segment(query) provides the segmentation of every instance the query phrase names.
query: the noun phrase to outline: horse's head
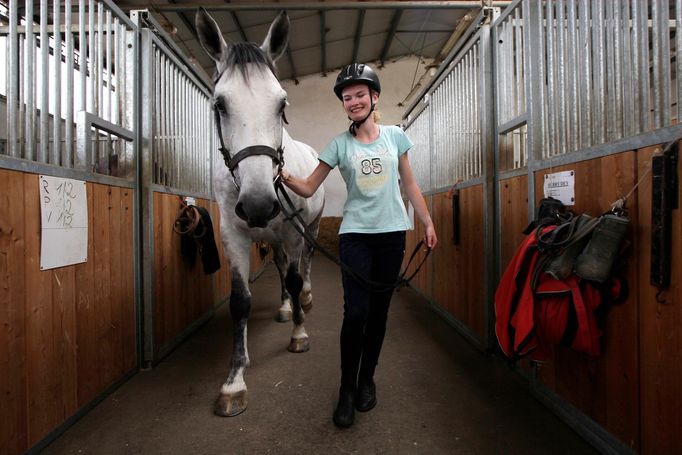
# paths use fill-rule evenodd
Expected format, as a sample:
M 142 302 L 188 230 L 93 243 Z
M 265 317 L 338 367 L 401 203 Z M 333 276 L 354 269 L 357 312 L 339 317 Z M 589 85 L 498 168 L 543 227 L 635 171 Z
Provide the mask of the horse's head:
M 265 227 L 269 221 L 278 215 L 280 208 L 272 181 L 278 173 L 281 161 L 284 113 L 287 102 L 287 95 L 276 78 L 274 63 L 286 50 L 290 18 L 282 11 L 273 22 L 263 43 L 260 47 L 253 43 L 226 43 L 216 22 L 202 7 L 196 15 L 196 27 L 201 45 L 216 64 L 214 99 L 214 106 L 226 164 L 230 169 L 239 193 L 235 211 L 240 218 L 246 221 L 249 227 Z

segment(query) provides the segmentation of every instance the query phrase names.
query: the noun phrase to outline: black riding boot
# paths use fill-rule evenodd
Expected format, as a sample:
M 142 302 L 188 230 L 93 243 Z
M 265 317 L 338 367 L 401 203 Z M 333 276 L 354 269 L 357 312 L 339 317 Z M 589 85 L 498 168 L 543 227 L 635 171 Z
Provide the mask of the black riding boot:
M 355 400 L 355 408 L 361 412 L 366 412 L 374 408 L 377 402 L 376 399 L 376 386 L 372 378 L 365 378 L 367 379 L 360 378 L 358 382 L 358 387 Z
M 340 427 L 350 427 L 354 421 L 355 399 L 356 392 L 355 389 L 348 386 L 342 385 L 339 392 L 339 397 L 337 405 L 333 415 L 334 424 Z
M 357 379 L 362 349 L 362 335 L 363 321 L 350 318 L 344 318 L 340 337 L 341 353 L 341 386 L 339 392 L 339 397 L 337 405 L 333 415 L 334 422 L 337 426 L 344 427 L 348 427 L 352 425 L 354 421 L 354 417 L 356 390 Z

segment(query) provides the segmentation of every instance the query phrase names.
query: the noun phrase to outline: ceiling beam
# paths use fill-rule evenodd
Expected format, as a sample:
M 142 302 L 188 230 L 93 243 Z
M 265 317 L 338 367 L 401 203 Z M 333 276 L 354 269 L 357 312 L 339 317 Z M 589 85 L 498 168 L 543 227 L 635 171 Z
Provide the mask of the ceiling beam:
M 299 10 L 348 10 L 369 9 L 398 10 L 417 9 L 421 10 L 438 9 L 448 10 L 459 9 L 472 9 L 481 7 L 481 0 L 439 1 L 378 1 L 356 2 L 319 2 L 315 1 L 294 3 L 245 3 L 211 4 L 203 5 L 207 11 L 233 11 L 280 10 L 284 9 L 288 11 Z M 196 11 L 198 3 L 176 3 L 174 4 L 150 4 L 156 11 Z M 139 3 L 135 4 L 122 1 L 116 3 L 118 7 L 126 9 L 137 9 L 141 7 Z M 492 7 L 505 7 L 512 3 L 511 1 L 492 1 Z
M 247 42 L 249 41 L 247 37 L 244 29 L 241 24 L 235 11 L 230 11 L 230 16 L 231 14 L 232 19 L 238 30 L 243 41 Z
M 323 10 L 319 12 L 320 16 L 320 35 L 321 43 L 321 71 L 324 77 L 327 73 L 326 54 L 326 12 Z
M 196 39 L 198 39 L 198 34 L 196 30 L 193 22 L 187 17 L 187 13 L 183 12 L 177 12 L 178 16 L 183 24 L 185 25 L 194 37 Z M 176 0 L 169 0 L 169 3 L 174 4 L 176 4 Z
M 366 10 L 362 9 L 358 10 L 358 15 L 355 35 L 354 42 L 352 57 L 352 61 L 353 63 L 357 62 L 358 51 L 359 49 L 359 45 L 361 38 L 362 30 L 364 25 L 364 21 Z
M 382 51 L 380 57 L 380 67 L 383 67 L 387 55 L 391 45 L 403 12 L 403 10 L 396 10 L 391 21 L 390 28 Z

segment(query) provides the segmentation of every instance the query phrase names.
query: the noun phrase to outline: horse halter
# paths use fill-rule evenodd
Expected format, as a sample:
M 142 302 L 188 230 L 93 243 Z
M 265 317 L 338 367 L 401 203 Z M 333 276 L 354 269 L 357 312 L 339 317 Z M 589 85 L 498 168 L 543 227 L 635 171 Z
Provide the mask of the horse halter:
M 219 149 L 224 159 L 226 165 L 232 174 L 233 182 L 238 192 L 241 191 L 234 173 L 240 161 L 250 156 L 263 155 L 269 156 L 278 167 L 278 171 L 273 181 L 274 182 L 278 179 L 281 171 L 284 165 L 283 147 L 280 145 L 277 150 L 265 145 L 257 145 L 249 146 L 239 151 L 233 157 L 225 146 L 222 133 L 220 114 L 217 107 L 214 107 L 214 114 L 220 145 Z

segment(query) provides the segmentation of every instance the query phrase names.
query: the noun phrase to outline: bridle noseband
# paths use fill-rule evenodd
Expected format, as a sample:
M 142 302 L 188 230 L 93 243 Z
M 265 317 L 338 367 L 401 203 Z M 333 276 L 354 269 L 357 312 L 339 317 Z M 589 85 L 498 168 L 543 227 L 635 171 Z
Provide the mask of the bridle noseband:
M 238 192 L 240 189 L 234 171 L 237 167 L 240 161 L 250 156 L 263 155 L 271 157 L 272 161 L 278 166 L 278 170 L 273 182 L 277 180 L 284 165 L 284 151 L 281 145 L 276 150 L 269 146 L 263 145 L 257 145 L 249 146 L 241 150 L 232 156 L 229 150 L 225 146 L 222 133 L 220 114 L 218 108 L 214 106 L 214 114 L 220 145 L 219 150 L 223 157 L 225 163 L 232 175 L 234 185 Z

